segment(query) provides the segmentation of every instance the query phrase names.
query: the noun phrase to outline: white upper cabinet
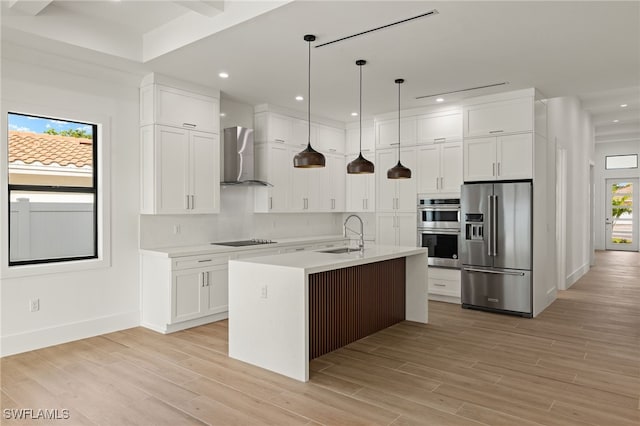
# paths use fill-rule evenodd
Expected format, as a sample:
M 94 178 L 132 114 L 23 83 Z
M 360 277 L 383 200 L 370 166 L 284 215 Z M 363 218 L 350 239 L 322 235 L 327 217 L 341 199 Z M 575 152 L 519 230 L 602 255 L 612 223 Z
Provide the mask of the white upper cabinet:
M 387 148 L 395 146 L 398 144 L 398 119 L 390 119 L 388 120 L 376 121 L 375 125 L 376 133 L 376 148 Z M 416 117 L 407 117 L 400 120 L 401 140 L 402 145 L 407 146 L 411 146 L 416 144 Z
M 141 131 L 141 185 L 141 213 L 146 214 L 198 214 L 219 212 L 219 155 L 220 149 L 218 135 L 166 126 L 144 126 Z
M 416 148 L 401 148 L 401 161 L 404 166 L 412 170 L 412 178 L 408 179 L 387 179 L 387 170 L 396 165 L 398 161 L 398 149 L 393 149 L 378 150 L 376 154 L 376 161 L 375 166 L 377 171 L 376 190 L 376 195 L 377 211 L 382 212 L 415 212 L 417 200 L 416 171 Z
M 290 204 L 291 175 L 293 168 L 293 157 L 297 148 L 292 148 L 283 144 L 282 143 L 261 143 L 256 145 L 254 149 L 255 161 L 255 174 L 257 179 L 268 182 L 273 186 L 267 187 L 256 187 L 254 190 L 256 212 L 289 212 Z
M 341 212 L 345 211 L 345 200 L 346 196 L 345 183 L 346 170 L 343 156 L 339 154 L 326 154 L 326 166 L 322 171 L 320 181 L 320 210 L 328 212 Z
M 263 112 L 255 114 L 255 142 L 273 142 L 289 144 L 293 144 L 293 119 L 291 118 L 272 113 Z
M 439 143 L 462 139 L 462 115 L 459 111 L 447 114 L 439 115 L 427 115 L 417 117 L 417 144 L 423 144 Z
M 318 135 L 317 150 L 324 153 L 344 153 L 345 149 L 345 130 L 322 125 L 318 125 Z
M 463 155 L 461 142 L 451 142 L 451 143 L 427 145 L 418 147 L 417 155 L 418 159 L 417 180 L 417 193 L 459 193 L 463 178 L 462 169 Z
M 307 121 L 293 118 L 293 136 L 290 144 L 302 147 L 306 147 L 310 139 L 312 145 L 315 150 L 318 142 L 318 126 L 312 122 L 310 126 Z
M 465 106 L 463 109 L 464 119 L 464 137 L 477 137 L 522 132 L 529 132 L 533 131 L 534 123 L 534 104 L 532 96 L 514 99 L 497 101 Z
M 493 137 L 477 138 L 464 141 L 464 181 L 479 181 L 502 180 L 529 179 L 533 178 L 533 133 L 528 133 Z
M 346 148 L 345 152 L 348 154 L 358 154 L 360 151 L 360 131 L 359 127 L 346 129 Z M 374 126 L 362 127 L 362 152 L 373 152 L 375 148 Z
M 140 125 L 160 124 L 213 133 L 219 133 L 219 98 L 212 97 L 158 84 L 152 84 L 141 87 L 140 93 Z

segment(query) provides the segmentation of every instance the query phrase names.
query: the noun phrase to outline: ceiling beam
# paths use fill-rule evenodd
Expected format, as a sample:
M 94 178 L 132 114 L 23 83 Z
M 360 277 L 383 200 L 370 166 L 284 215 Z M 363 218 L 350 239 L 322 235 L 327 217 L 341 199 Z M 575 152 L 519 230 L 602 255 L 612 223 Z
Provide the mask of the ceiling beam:
M 198 13 L 205 16 L 209 17 L 213 17 L 223 12 L 224 10 L 224 0 L 176 0 L 173 2 Z
M 9 0 L 9 7 L 15 10 L 18 10 L 31 16 L 36 16 L 50 4 L 53 0 Z

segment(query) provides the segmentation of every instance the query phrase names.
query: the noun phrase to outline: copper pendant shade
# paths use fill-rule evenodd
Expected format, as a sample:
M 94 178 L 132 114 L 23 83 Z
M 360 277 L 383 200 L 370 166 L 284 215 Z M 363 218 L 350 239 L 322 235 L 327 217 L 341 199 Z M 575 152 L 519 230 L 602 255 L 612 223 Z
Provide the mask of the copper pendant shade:
M 295 168 L 314 168 L 325 167 L 325 158 L 323 154 L 313 149 L 311 145 L 310 138 L 311 129 L 310 116 L 311 68 L 311 42 L 315 41 L 316 37 L 313 35 L 305 35 L 304 39 L 308 44 L 308 121 L 308 145 L 304 150 L 294 156 L 293 163 Z
M 400 129 L 401 125 L 400 118 L 400 85 L 404 83 L 404 79 L 396 79 L 395 82 L 398 86 L 398 163 L 393 167 L 387 171 L 387 179 L 406 179 L 411 178 L 411 171 L 408 167 L 403 166 L 400 160 Z
M 366 64 L 365 60 L 360 59 L 356 61 L 356 65 L 360 68 L 360 109 L 359 113 L 360 123 L 360 147 L 359 156 L 354 160 L 350 162 L 347 166 L 347 174 L 369 174 L 374 173 L 374 164 L 370 161 L 364 158 L 362 154 L 362 66 Z

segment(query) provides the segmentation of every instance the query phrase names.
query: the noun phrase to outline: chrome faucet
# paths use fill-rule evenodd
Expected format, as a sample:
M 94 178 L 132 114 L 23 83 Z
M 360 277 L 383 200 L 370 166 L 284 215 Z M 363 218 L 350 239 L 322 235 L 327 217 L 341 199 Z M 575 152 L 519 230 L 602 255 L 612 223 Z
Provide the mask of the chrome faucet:
M 359 236 L 360 238 L 358 242 L 358 247 L 361 252 L 364 252 L 364 227 L 362 219 L 358 216 L 354 214 L 350 214 L 345 220 L 343 227 L 344 231 L 343 234 L 346 239 L 347 235 L 347 230 L 350 230 L 352 232 L 357 233 L 357 231 L 347 227 L 347 222 L 353 217 L 354 217 L 359 220 L 360 224 L 360 229 Z

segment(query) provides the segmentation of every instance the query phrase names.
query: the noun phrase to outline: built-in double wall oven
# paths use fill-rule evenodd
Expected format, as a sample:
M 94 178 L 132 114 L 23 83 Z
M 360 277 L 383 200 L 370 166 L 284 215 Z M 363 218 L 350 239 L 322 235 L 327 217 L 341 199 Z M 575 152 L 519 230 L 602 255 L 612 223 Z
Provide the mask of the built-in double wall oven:
M 440 198 L 425 196 L 418 196 L 418 219 L 417 230 L 419 246 L 428 248 L 428 265 L 455 268 L 460 268 L 459 257 L 460 213 L 460 198 Z

